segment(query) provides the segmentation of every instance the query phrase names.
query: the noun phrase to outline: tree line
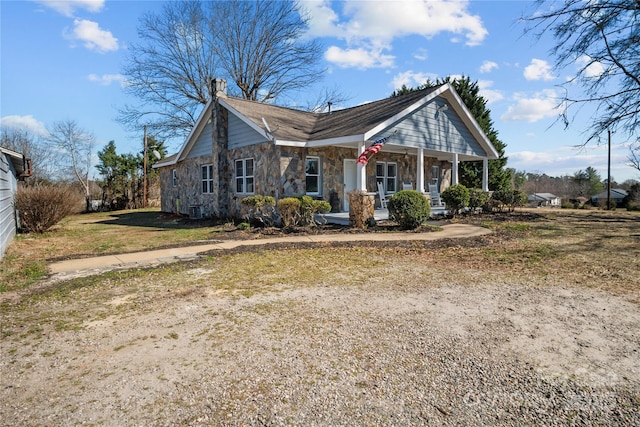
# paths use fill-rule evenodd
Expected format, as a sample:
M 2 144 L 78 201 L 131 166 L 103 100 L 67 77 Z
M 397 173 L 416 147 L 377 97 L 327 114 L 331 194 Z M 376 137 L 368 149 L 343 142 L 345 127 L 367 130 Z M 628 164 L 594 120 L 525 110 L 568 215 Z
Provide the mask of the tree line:
M 32 161 L 32 176 L 25 180 L 23 187 L 70 187 L 85 202 L 77 211 L 107 210 L 140 208 L 146 205 L 144 190 L 144 178 L 146 177 L 148 191 L 159 200 L 159 174 L 152 166 L 167 155 L 165 143 L 152 136 L 147 137 L 147 150 L 143 149 L 136 153 L 116 153 L 115 141 L 110 141 L 103 149 L 96 152 L 96 142 L 92 133 L 82 128 L 73 120 L 56 121 L 47 131 L 46 135 L 39 136 L 25 128 L 3 127 L 0 132 L 0 145 L 20 153 Z M 146 150 L 147 159 L 145 171 L 144 154 Z
M 607 180 L 602 178 L 599 172 L 592 167 L 588 167 L 583 170 L 579 170 L 570 175 L 555 177 L 542 173 L 510 170 L 513 177 L 513 187 L 523 191 L 527 194 L 544 193 L 550 193 L 561 198 L 564 201 L 570 201 L 578 203 L 583 203 L 589 201 L 591 197 L 599 194 L 606 190 L 607 186 Z M 631 201 L 640 202 L 640 182 L 632 179 L 619 183 L 612 178 L 611 187 L 626 190 Z

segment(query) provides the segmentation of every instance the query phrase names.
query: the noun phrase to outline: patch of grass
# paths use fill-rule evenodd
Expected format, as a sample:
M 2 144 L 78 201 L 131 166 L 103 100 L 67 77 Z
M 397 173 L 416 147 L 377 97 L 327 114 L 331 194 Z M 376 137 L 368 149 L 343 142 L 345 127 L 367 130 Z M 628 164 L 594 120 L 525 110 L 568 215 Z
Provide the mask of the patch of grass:
M 65 218 L 49 232 L 41 234 L 18 234 L 11 243 L 4 258 L 0 262 L 0 292 L 4 292 L 22 289 L 32 285 L 47 274 L 47 259 L 56 259 L 141 251 L 191 242 L 209 240 L 228 230 L 228 226 L 216 224 L 210 221 L 191 221 L 185 218 L 167 218 L 156 208 L 111 212 L 103 212 L 75 215 Z

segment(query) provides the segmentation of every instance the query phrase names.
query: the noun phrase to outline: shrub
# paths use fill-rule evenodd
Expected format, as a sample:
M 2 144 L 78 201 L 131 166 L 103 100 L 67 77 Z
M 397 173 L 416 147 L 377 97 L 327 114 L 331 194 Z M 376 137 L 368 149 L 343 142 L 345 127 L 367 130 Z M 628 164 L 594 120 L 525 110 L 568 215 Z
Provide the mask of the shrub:
M 564 209 L 576 209 L 578 206 L 572 202 L 567 200 L 563 200 L 561 203 L 561 208 Z
M 640 202 L 637 202 L 631 201 L 627 203 L 627 211 L 640 211 Z
M 300 204 L 300 214 L 299 218 L 298 225 L 316 225 L 315 216 L 316 213 L 321 213 L 328 212 L 332 209 L 330 203 L 324 200 L 316 200 L 309 196 L 299 196 Z
M 38 185 L 40 186 L 19 188 L 14 201 L 15 209 L 19 212 L 19 216 L 22 227 L 32 232 L 43 233 L 47 231 L 65 217 L 78 212 L 77 207 L 80 201 L 78 194 L 69 186 Z
M 498 202 L 499 210 L 503 211 L 506 207 L 510 213 L 518 206 L 524 206 L 527 202 L 527 197 L 525 193 L 519 190 L 501 190 L 493 192 L 492 199 Z
M 488 202 L 490 198 L 490 194 L 489 193 L 477 188 L 472 188 L 474 189 L 469 189 L 469 200 L 468 207 L 474 212 L 477 208 L 485 206 Z
M 241 200 L 242 204 L 247 207 L 248 213 L 243 216 L 249 224 L 264 226 L 271 226 L 275 221 L 276 214 L 275 209 L 275 199 L 270 196 L 255 195 L 253 196 L 246 197 Z
M 284 227 L 288 227 L 296 225 L 301 226 L 316 225 L 315 214 L 327 212 L 331 210 L 331 205 L 327 202 L 323 200 L 315 200 L 309 196 L 300 196 L 295 198 L 291 197 L 282 199 L 278 202 L 278 210 Z
M 414 229 L 425 223 L 429 219 L 430 213 L 430 206 L 424 195 L 417 191 L 411 190 L 402 190 L 393 195 L 389 200 L 388 205 L 389 219 L 395 221 L 404 229 Z
M 445 203 L 452 211 L 454 215 L 469 205 L 470 197 L 469 191 L 464 185 L 460 184 L 456 184 L 447 188 L 441 193 L 441 197 Z
M 285 198 L 281 199 L 277 202 L 277 210 L 279 214 L 281 220 L 284 227 L 289 227 L 297 224 L 300 211 L 301 202 L 298 198 L 290 197 Z

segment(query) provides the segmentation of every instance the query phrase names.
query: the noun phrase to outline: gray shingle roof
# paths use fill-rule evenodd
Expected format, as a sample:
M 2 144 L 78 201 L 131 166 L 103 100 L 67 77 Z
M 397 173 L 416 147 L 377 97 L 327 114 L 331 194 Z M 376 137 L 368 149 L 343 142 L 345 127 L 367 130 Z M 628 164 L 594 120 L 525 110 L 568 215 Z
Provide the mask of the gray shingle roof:
M 363 104 L 355 107 L 334 111 L 330 113 L 313 113 L 235 98 L 229 97 L 223 99 L 226 103 L 263 129 L 262 117 L 266 120 L 272 132 L 277 139 L 295 141 L 314 141 L 363 134 L 409 107 L 440 87 L 436 86 L 404 95 Z

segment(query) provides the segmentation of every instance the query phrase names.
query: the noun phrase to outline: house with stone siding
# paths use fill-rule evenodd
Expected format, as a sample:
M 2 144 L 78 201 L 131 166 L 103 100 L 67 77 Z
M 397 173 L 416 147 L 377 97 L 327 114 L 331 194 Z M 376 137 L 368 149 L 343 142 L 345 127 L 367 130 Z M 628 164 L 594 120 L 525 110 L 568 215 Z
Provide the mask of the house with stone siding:
M 330 202 L 334 211 L 348 211 L 348 192 L 357 189 L 373 193 L 378 191 L 378 182 L 388 196 L 407 186 L 427 194 L 429 184 L 436 185 L 440 191 L 458 182 L 458 166 L 461 161 L 484 161 L 483 189 L 488 190 L 488 159 L 498 159 L 498 154 L 450 83 L 341 110 L 314 113 L 236 98 L 226 95 L 226 81 L 216 78 L 214 96 L 204 108 L 191 132 L 178 152 L 153 165 L 160 171 L 162 211 L 201 217 L 239 217 L 242 211 L 240 201 L 250 195 L 267 195 L 279 199 L 292 196 L 307 195 Z M 364 164 L 357 162 L 358 157 L 375 141 L 389 136 L 382 148 Z

